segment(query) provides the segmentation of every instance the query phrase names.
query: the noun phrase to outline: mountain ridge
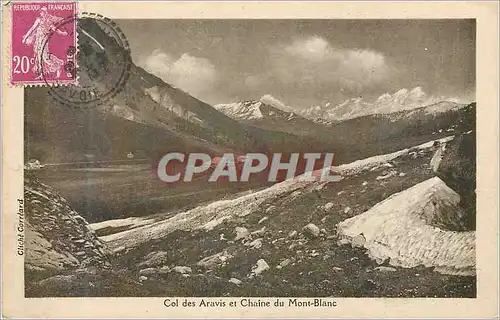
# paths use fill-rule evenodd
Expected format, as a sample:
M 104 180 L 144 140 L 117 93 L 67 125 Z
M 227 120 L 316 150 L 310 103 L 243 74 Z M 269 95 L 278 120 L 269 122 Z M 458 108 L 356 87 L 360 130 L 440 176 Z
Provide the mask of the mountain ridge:
M 457 105 L 468 105 L 459 103 L 457 98 L 431 96 L 427 95 L 420 86 L 418 86 L 410 90 L 403 88 L 392 94 L 388 93 L 383 94 L 373 101 L 365 101 L 362 97 L 352 98 L 346 100 L 340 104 L 334 105 L 328 102 L 323 107 L 319 105 L 296 111 L 304 117 L 320 123 L 343 121 L 369 115 L 380 114 L 390 114 L 402 111 L 407 111 L 437 104 L 441 102 L 454 103 Z M 443 111 L 435 108 L 434 113 L 442 112 Z

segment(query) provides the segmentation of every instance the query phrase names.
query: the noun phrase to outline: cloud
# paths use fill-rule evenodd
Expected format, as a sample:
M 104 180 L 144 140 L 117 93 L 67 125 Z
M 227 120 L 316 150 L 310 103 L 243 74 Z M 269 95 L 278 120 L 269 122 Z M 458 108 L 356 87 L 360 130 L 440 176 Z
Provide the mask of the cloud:
M 281 110 L 285 111 L 289 111 L 291 110 L 290 107 L 286 106 L 283 102 L 269 94 L 264 94 L 260 99 L 261 102 L 275 107 Z
M 310 37 L 308 38 L 294 41 L 293 43 L 284 47 L 284 51 L 288 54 L 298 56 L 304 59 L 310 60 L 314 60 L 319 61 L 327 57 L 331 50 L 329 43 L 325 40 L 319 37 Z
M 299 87 L 336 85 L 347 89 L 359 90 L 369 87 L 375 86 L 389 78 L 394 70 L 388 64 L 385 57 L 382 53 L 371 50 L 359 49 L 346 49 L 336 48 L 323 38 L 315 36 L 295 40 L 287 44 L 279 44 L 269 48 L 269 64 L 265 73 L 247 78 L 247 83 L 254 84 L 260 81 L 272 80 Z
M 184 53 L 177 60 L 173 58 L 168 54 L 160 50 L 156 49 L 146 58 L 142 59 L 140 63 L 145 70 L 159 77 L 166 82 L 171 84 L 194 95 L 199 95 L 207 92 L 213 89 L 219 78 L 215 66 L 207 59 L 193 56 L 188 53 Z

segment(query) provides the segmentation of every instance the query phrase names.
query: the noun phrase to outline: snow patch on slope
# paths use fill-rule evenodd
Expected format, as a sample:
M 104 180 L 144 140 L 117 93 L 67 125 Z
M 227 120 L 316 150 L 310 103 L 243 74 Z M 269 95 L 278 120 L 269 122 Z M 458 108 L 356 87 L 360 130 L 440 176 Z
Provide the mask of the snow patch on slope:
M 154 219 L 148 219 L 133 217 L 129 217 L 131 218 L 117 219 L 104 221 L 90 224 L 89 227 L 95 231 L 98 231 L 107 228 L 116 228 L 127 227 L 131 228 L 146 225 L 154 222 Z
M 351 241 L 356 237 L 363 236 L 366 240 L 363 245 L 368 251 L 369 257 L 382 264 L 388 258 L 390 265 L 409 268 L 421 265 L 428 267 L 435 267 L 435 271 L 447 274 L 462 275 L 475 275 L 475 231 L 459 232 L 444 230 L 431 225 L 430 221 L 443 210 L 460 210 L 458 206 L 461 197 L 436 176 L 399 193 L 393 195 L 373 207 L 364 213 L 346 220 L 336 225 L 339 235 Z
M 260 108 L 262 106 L 262 102 L 258 101 L 245 101 L 241 102 L 226 104 L 222 104 L 214 105 L 214 108 L 228 116 L 234 119 L 239 120 L 254 120 L 263 118 L 263 114 Z
M 173 102 L 171 98 L 169 97 L 167 93 L 161 93 L 159 87 L 155 86 L 153 87 L 144 89 L 144 94 L 148 96 L 162 107 L 173 113 L 174 115 L 187 121 L 193 123 L 198 124 L 202 124 L 203 120 L 200 119 L 197 114 L 188 110 Z
M 344 176 L 357 174 L 362 171 L 371 169 L 382 164 L 409 153 L 411 149 L 428 149 L 433 146 L 435 141 L 439 141 L 441 143 L 445 143 L 454 139 L 454 136 L 449 136 L 440 139 L 431 141 L 418 145 L 414 147 L 401 150 L 388 154 L 379 155 L 359 160 L 354 161 L 354 162 L 334 167 L 334 171 Z

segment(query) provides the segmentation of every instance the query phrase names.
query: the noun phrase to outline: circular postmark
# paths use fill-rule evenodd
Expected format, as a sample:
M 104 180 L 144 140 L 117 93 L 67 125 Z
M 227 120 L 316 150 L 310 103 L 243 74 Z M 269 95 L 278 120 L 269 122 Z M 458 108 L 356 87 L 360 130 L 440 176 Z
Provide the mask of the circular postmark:
M 61 25 L 76 22 L 76 28 L 78 36 L 78 49 L 70 45 L 66 51 L 66 57 L 63 69 L 69 76 L 77 77 L 77 84 L 63 85 L 47 81 L 48 75 L 41 73 L 48 86 L 49 95 L 58 102 L 73 108 L 85 109 L 99 106 L 110 102 L 116 95 L 122 91 L 130 75 L 131 65 L 130 51 L 129 44 L 120 28 L 110 19 L 98 14 L 82 12 L 79 16 L 67 18 L 54 27 L 54 32 Z M 49 43 L 54 33 L 50 33 L 47 37 L 43 49 L 49 54 Z

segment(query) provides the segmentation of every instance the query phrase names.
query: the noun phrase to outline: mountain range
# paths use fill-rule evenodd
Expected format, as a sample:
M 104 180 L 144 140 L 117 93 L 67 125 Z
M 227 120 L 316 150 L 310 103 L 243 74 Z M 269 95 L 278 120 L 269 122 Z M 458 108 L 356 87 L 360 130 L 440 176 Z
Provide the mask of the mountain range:
M 451 130 L 461 118 L 468 117 L 467 105 L 459 104 L 450 100 L 427 96 L 419 86 L 411 90 L 403 89 L 393 94 L 384 94 L 373 102 L 365 102 L 362 98 L 350 99 L 336 107 L 329 104 L 301 110 L 288 106 L 270 95 L 265 95 L 259 99 L 212 106 L 171 85 L 132 63 L 129 78 L 122 90 L 105 105 L 90 109 L 70 109 L 57 103 L 49 97 L 47 88 L 31 88 L 25 91 L 25 100 L 30 112 L 25 111 L 26 157 L 38 159 L 43 163 L 82 161 L 89 159 L 122 160 L 132 153 L 138 158 L 146 158 L 154 161 L 167 152 L 205 152 L 213 155 L 228 152 L 335 152 L 346 161 L 373 155 L 377 152 L 389 152 L 410 143 L 416 143 L 415 139 L 425 139 L 433 133 L 438 134 Z M 104 47 L 109 56 L 103 67 L 127 53 L 91 19 L 83 19 L 79 24 L 91 37 L 83 33 L 80 40 L 80 60 L 86 60 Z M 88 70 L 82 68 L 80 72 L 83 77 Z
M 283 106 L 275 103 L 263 96 L 260 100 L 249 100 L 226 104 L 220 104 L 214 105 L 215 109 L 235 120 L 245 124 L 261 128 L 266 130 L 279 131 L 297 135 L 316 135 L 325 129 L 323 126 L 319 126 L 312 121 L 300 115 L 291 109 L 287 109 Z
M 392 94 L 388 93 L 383 94 L 373 101 L 366 101 L 361 97 L 347 99 L 343 102 L 337 105 L 327 103 L 322 106 L 315 106 L 298 111 L 303 117 L 319 122 L 335 122 L 342 121 L 368 115 L 379 114 L 388 114 L 416 109 L 444 102 L 446 102 L 446 105 L 440 105 L 444 108 L 436 108 L 432 109 L 433 113 L 445 112 L 451 108 L 456 108 L 460 105 L 455 98 L 451 98 L 431 96 L 427 95 L 420 87 L 416 87 L 410 90 L 403 88 Z

